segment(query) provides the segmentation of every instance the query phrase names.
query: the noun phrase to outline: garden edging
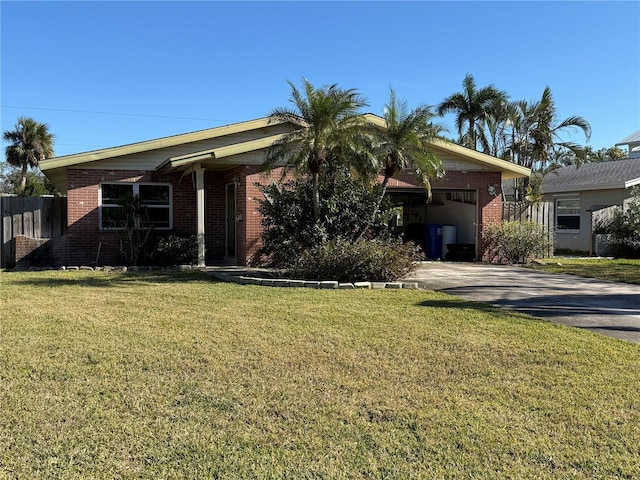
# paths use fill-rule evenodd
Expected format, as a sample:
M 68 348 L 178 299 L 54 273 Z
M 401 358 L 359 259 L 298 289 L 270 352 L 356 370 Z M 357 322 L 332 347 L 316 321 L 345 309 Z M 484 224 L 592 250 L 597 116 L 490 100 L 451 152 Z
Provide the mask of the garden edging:
M 257 285 L 275 287 L 291 287 L 304 288 L 327 289 L 418 289 L 418 283 L 416 282 L 346 282 L 344 283 L 336 281 L 313 281 L 279 278 L 265 278 L 242 275 L 234 275 L 226 273 L 214 271 L 208 271 L 206 273 L 221 281 L 245 285 Z

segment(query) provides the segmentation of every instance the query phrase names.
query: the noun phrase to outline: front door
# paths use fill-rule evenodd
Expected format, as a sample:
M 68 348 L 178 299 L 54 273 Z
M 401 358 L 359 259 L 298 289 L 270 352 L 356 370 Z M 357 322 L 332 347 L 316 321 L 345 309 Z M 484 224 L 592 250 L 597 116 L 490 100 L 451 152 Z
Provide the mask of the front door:
M 234 182 L 226 186 L 226 257 L 231 258 L 236 258 L 236 186 Z

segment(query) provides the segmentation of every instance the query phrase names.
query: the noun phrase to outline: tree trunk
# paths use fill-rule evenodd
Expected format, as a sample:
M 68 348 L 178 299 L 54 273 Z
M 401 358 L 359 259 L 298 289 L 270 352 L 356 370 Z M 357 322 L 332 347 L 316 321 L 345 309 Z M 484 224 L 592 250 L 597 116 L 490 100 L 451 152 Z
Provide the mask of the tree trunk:
M 313 208 L 314 222 L 317 224 L 319 220 L 319 205 L 320 201 L 319 194 L 319 173 L 312 173 L 312 200 Z
M 475 122 L 473 119 L 469 119 L 469 148 L 476 150 L 476 146 L 475 127 Z
M 25 190 L 26 186 L 26 180 L 27 164 L 26 162 L 22 164 L 21 178 L 19 190 L 19 194 L 23 194 Z

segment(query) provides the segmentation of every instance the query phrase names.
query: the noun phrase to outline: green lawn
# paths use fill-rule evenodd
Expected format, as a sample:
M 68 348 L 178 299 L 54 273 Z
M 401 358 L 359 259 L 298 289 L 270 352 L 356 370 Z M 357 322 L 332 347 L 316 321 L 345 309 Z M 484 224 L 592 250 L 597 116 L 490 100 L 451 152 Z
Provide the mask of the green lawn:
M 555 258 L 539 260 L 537 264 L 529 265 L 530 268 L 556 273 L 564 273 L 587 277 L 620 282 L 636 284 L 640 284 L 640 259 L 613 259 L 591 258 L 571 258 L 557 257 Z
M 406 290 L 339 290 L 284 289 L 216 283 L 199 274 L 162 275 L 56 271 L 0 274 L 0 479 L 54 479 L 365 478 L 608 478 L 640 478 L 640 345 L 541 321 L 437 293 Z

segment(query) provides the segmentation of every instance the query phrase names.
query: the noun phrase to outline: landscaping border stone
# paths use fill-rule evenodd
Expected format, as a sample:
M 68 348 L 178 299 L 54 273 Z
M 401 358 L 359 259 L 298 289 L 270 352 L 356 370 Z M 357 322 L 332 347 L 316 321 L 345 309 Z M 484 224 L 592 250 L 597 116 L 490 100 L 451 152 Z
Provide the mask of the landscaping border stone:
M 235 275 L 232 273 L 213 270 L 207 268 L 187 265 L 178 265 L 170 267 L 130 266 L 107 266 L 97 267 L 73 265 L 69 266 L 63 265 L 58 267 L 36 268 L 40 270 L 56 269 L 62 271 L 74 271 L 135 272 L 158 270 L 159 271 L 174 271 L 183 272 L 191 270 L 203 272 L 222 282 L 244 285 L 254 285 L 285 288 L 344 289 L 419 289 L 418 282 L 371 282 L 367 281 L 357 282 L 340 282 L 331 280 L 317 281 L 304 280 L 275 277 L 266 277 L 273 273 L 257 271 L 257 275 L 265 276 L 251 276 L 244 274 Z M 37 270 L 33 266 L 30 270 Z
M 231 282 L 243 285 L 256 285 L 273 287 L 288 288 L 292 287 L 297 288 L 336 289 L 419 289 L 418 282 L 368 282 L 370 281 L 356 282 L 320 281 L 291 279 L 285 278 L 271 278 L 257 277 L 242 275 L 237 275 L 209 270 L 206 267 L 201 270 L 219 280 L 225 282 Z

